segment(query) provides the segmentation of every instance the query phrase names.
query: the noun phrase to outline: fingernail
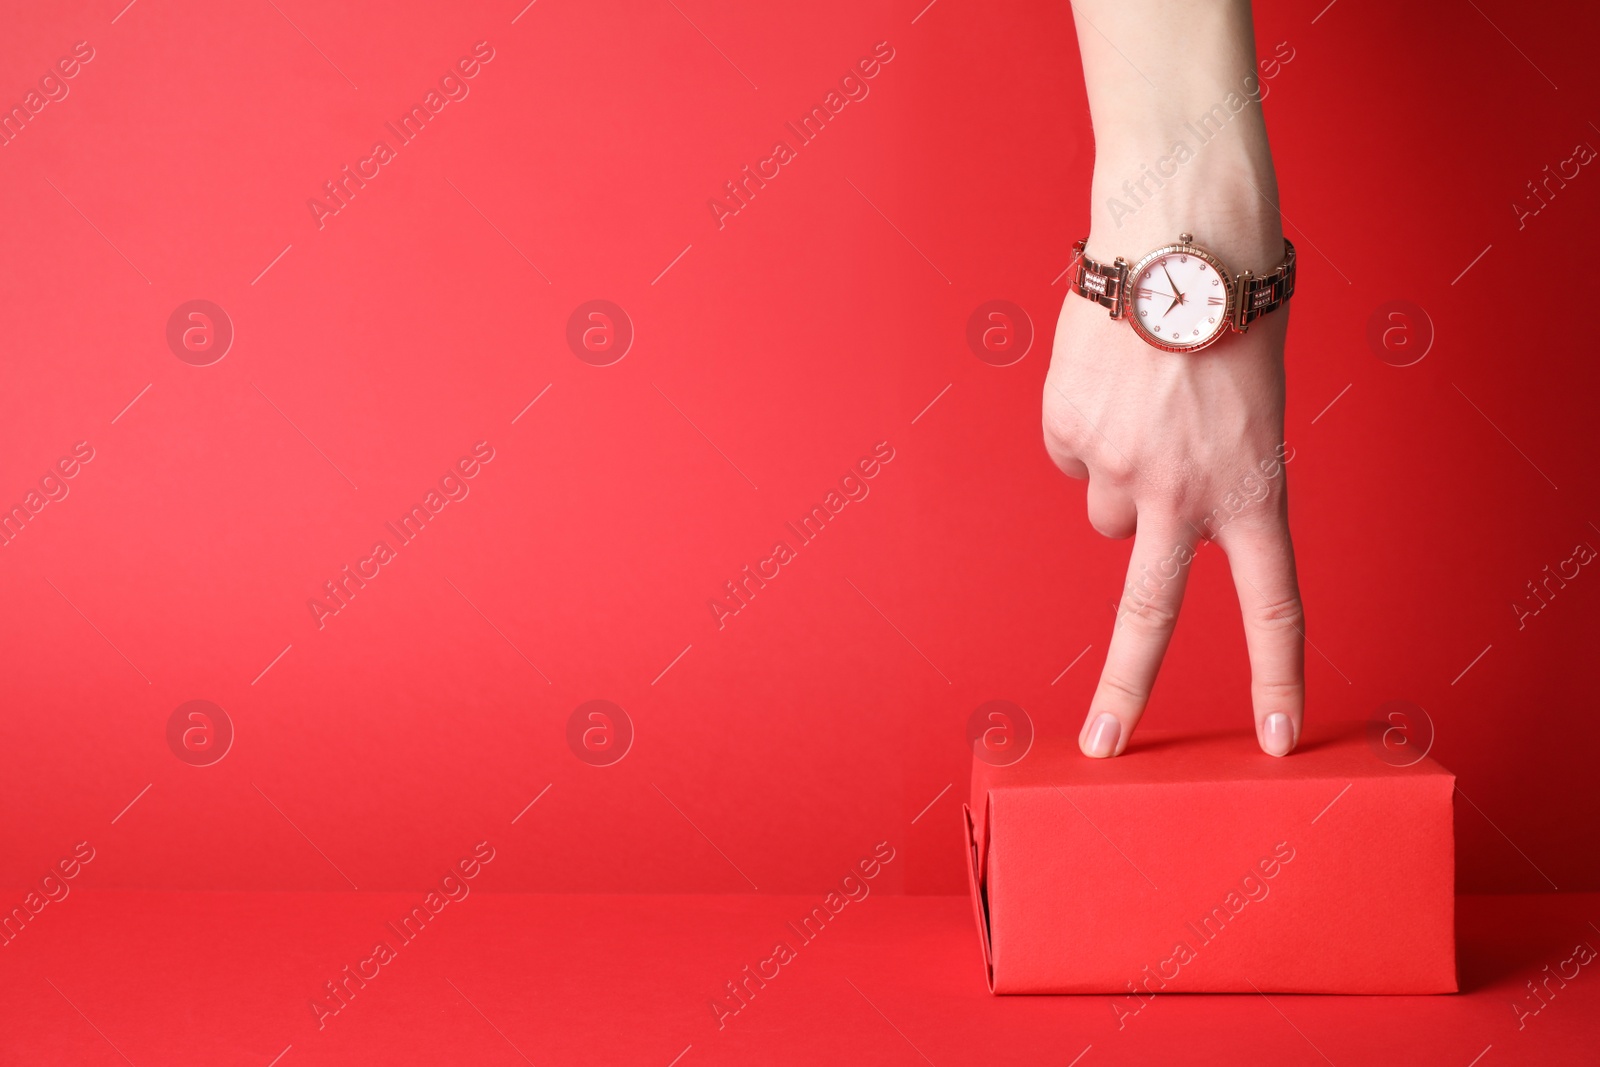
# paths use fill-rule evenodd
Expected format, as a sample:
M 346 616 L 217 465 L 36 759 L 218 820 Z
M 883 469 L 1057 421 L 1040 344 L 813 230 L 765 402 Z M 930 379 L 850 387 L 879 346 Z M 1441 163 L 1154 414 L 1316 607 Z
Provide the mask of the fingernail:
M 1287 755 L 1293 746 L 1293 730 L 1288 716 L 1283 713 L 1273 713 L 1266 718 L 1262 730 L 1262 747 L 1269 755 L 1280 757 Z
M 1088 737 L 1087 754 L 1095 758 L 1106 758 L 1114 755 L 1118 744 L 1121 729 L 1119 720 L 1110 713 L 1102 713 L 1095 722 Z

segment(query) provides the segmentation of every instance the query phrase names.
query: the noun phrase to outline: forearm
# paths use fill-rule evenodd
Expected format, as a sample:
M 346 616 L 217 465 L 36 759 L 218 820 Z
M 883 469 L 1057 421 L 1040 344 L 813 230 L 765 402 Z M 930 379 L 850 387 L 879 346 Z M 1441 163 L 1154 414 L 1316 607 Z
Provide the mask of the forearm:
M 1260 102 L 1265 87 L 1257 67 L 1249 0 L 1075 0 L 1074 10 L 1096 145 L 1089 256 L 1107 261 L 1118 255 L 1134 256 L 1188 232 L 1219 255 L 1233 271 L 1267 271 L 1281 260 L 1283 247 L 1276 180 Z
M 1272 307 L 1246 332 L 1227 335 L 1226 307 L 1239 308 L 1240 288 L 1225 294 L 1206 257 L 1179 251 L 1151 262 L 1116 304 L 1128 321 L 1111 321 L 1101 303 L 1076 288 L 1065 295 L 1043 394 L 1045 445 L 1063 473 L 1089 480 L 1085 500 L 1090 523 L 1106 537 L 1134 537 L 1124 593 L 1100 678 L 1078 738 L 1084 754 L 1103 758 L 1123 752 L 1148 702 L 1175 626 L 1198 539 L 1213 538 L 1226 554 L 1240 602 L 1252 672 L 1252 702 L 1260 748 L 1272 756 L 1286 755 L 1299 739 L 1304 706 L 1303 625 L 1283 477 L 1262 480 L 1272 456 L 1282 456 L 1287 306 Z M 1248 0 L 1077 0 L 1074 6 L 1096 142 L 1088 257 L 1105 264 L 1121 255 L 1132 263 L 1188 234 L 1232 275 L 1273 271 L 1285 254 L 1272 160 L 1260 106 L 1262 79 L 1292 58 L 1292 50 L 1257 65 Z M 1264 486 L 1248 510 L 1233 509 L 1242 486 Z

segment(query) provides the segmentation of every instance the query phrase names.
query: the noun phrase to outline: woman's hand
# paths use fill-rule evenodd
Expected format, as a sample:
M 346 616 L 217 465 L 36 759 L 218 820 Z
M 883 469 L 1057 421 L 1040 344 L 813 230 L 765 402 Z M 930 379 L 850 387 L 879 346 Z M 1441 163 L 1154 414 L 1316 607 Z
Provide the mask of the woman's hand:
M 1089 522 L 1106 537 L 1134 538 L 1129 569 L 1104 670 L 1079 737 L 1085 754 L 1102 757 L 1122 753 L 1144 710 L 1179 613 L 1190 564 L 1203 540 L 1215 540 L 1226 552 L 1239 596 L 1251 661 L 1256 728 L 1262 749 L 1277 757 L 1290 752 L 1299 736 L 1303 709 L 1303 618 L 1288 523 L 1284 465 L 1293 457 L 1283 438 L 1285 306 L 1255 322 L 1246 335 L 1230 334 L 1198 353 L 1168 353 L 1149 346 L 1096 303 L 1070 293 L 1062 310 L 1042 403 L 1046 448 L 1064 473 L 1086 480 Z M 1093 258 L 1115 258 L 1091 244 Z M 1123 253 L 1131 258 L 1147 250 L 1130 246 Z
M 1256 731 L 1263 750 L 1281 757 L 1299 741 L 1303 708 L 1303 616 L 1288 525 L 1284 464 L 1292 457 L 1283 438 L 1285 305 L 1196 353 L 1171 353 L 1152 347 L 1096 303 L 1069 292 L 1060 316 L 1042 405 L 1048 451 L 1065 473 L 1087 481 L 1088 519 L 1105 536 L 1134 539 L 1129 571 L 1103 673 L 1079 736 L 1085 754 L 1104 758 L 1123 752 L 1146 706 L 1176 622 L 1191 561 L 1204 540 L 1214 540 L 1227 554 L 1242 609 L 1251 666 Z M 1261 105 L 1275 60 L 1257 61 L 1249 0 L 1076 0 L 1073 6 L 1096 145 L 1088 257 L 1109 266 L 1119 255 L 1131 262 L 1187 233 L 1220 258 L 1231 273 L 1274 271 L 1285 254 L 1276 181 Z

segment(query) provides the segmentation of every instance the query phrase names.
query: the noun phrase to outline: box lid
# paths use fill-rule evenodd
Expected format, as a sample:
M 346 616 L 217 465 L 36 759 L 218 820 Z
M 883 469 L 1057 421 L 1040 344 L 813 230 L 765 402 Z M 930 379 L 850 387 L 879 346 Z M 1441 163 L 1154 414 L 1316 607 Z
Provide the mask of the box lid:
M 1252 731 L 1240 730 L 1181 733 L 1140 730 L 1122 755 L 1108 760 L 1083 757 L 1074 738 L 1038 737 L 1024 758 L 1009 766 L 996 766 L 974 759 L 970 805 L 981 878 L 987 840 L 988 793 L 992 790 L 1058 788 L 1097 785 L 1187 785 L 1208 782 L 1337 780 L 1342 783 L 1360 779 L 1434 775 L 1453 780 L 1453 775 L 1424 752 L 1408 753 L 1400 746 L 1385 747 L 1366 722 L 1309 723 L 1299 747 L 1288 757 L 1271 757 L 1262 752 Z

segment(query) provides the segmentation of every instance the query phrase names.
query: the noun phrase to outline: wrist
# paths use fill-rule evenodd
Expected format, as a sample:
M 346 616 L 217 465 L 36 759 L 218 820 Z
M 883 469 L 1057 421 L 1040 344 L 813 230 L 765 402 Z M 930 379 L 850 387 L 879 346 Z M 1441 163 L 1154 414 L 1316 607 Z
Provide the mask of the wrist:
M 1180 144 L 1159 149 L 1120 146 L 1097 154 L 1093 181 L 1088 255 L 1108 263 L 1120 254 L 1130 260 L 1155 247 L 1174 242 L 1179 233 L 1192 233 L 1195 242 L 1211 250 L 1236 274 L 1248 269 L 1258 274 L 1273 270 L 1283 257 L 1283 235 L 1276 180 L 1269 153 L 1214 142 L 1195 149 Z
M 1191 87 L 1176 91 L 1170 99 L 1152 100 L 1142 86 L 1126 86 L 1108 100 L 1103 92 L 1095 116 L 1097 143 L 1091 195 L 1091 248 L 1103 254 L 1131 256 L 1174 240 L 1179 232 L 1193 233 L 1196 242 L 1214 251 L 1234 273 L 1249 270 L 1259 273 L 1274 268 L 1282 258 L 1282 233 L 1276 179 L 1261 106 L 1256 95 L 1234 93 L 1207 108 L 1204 93 Z

